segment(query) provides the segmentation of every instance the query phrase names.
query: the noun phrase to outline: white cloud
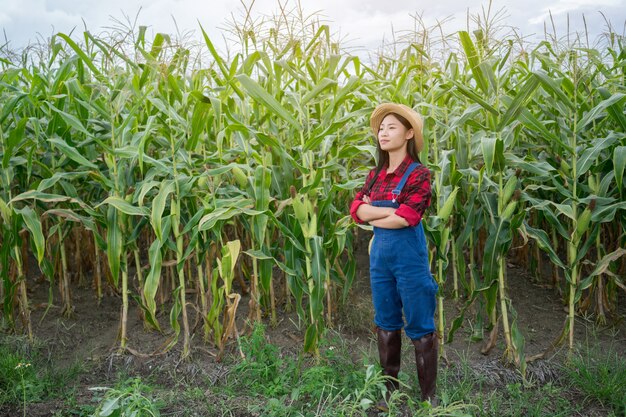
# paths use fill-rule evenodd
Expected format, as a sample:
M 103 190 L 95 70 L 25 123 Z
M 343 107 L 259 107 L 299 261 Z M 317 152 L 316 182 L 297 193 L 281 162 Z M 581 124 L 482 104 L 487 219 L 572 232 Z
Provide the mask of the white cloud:
M 140 9 L 138 24 L 149 26 L 149 35 L 156 32 L 176 33 L 175 21 L 181 32 L 193 31 L 199 38 L 199 22 L 214 40 L 220 40 L 224 33 L 220 28 L 225 28 L 233 13 L 237 22 L 241 22 L 242 4 L 235 0 L 70 0 L 0 0 L 0 35 L 4 29 L 13 48 L 24 46 L 30 41 L 37 40 L 37 32 L 46 38 L 56 31 L 67 33 L 75 28 L 79 32 L 83 30 L 83 21 L 90 32 L 97 33 L 114 24 L 112 17 L 123 21 L 126 14 L 132 21 Z M 432 25 L 449 17 L 454 19 L 446 24 L 448 33 L 466 27 L 467 13 L 482 14 L 482 9 L 488 6 L 487 0 L 472 0 L 461 3 L 453 0 L 426 1 L 422 0 L 390 0 L 386 2 L 378 0 L 300 0 L 306 15 L 318 11 L 328 20 L 332 31 L 344 37 L 349 47 L 362 47 L 373 49 L 380 45 L 383 38 L 390 40 L 392 36 L 392 27 L 398 33 L 413 29 L 415 22 L 411 15 L 420 14 L 427 25 Z M 620 31 L 626 16 L 626 0 L 552 0 L 547 5 L 541 0 L 526 0 L 522 5 L 519 1 L 507 0 L 492 0 L 492 14 L 505 6 L 508 18 L 502 23 L 520 28 L 525 35 L 543 30 L 543 23 L 549 16 L 549 10 L 562 28 L 565 24 L 563 16 L 569 13 L 582 14 L 597 20 L 594 27 L 603 28 L 597 10 L 605 10 Z M 253 16 L 268 15 L 278 11 L 278 0 L 255 0 L 252 12 Z M 296 0 L 289 0 L 286 7 L 291 10 L 297 5 Z M 243 0 L 249 5 L 252 0 Z
M 555 16 L 576 12 L 584 12 L 588 13 L 600 10 L 603 8 L 612 7 L 619 7 L 622 2 L 618 0 L 560 0 L 542 8 L 540 14 L 529 19 L 529 23 L 534 25 L 541 24 L 546 20 L 550 19 L 550 15 Z M 622 12 L 622 18 L 624 15 Z

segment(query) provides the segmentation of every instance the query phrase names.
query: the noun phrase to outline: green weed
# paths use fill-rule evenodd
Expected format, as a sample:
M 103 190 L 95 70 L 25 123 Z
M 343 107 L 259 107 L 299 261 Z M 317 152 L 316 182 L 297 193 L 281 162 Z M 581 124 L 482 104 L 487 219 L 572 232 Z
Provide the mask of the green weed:
M 152 387 L 142 382 L 141 378 L 133 378 L 123 382 L 114 388 L 98 387 L 89 389 L 98 392 L 100 391 L 106 393 L 100 402 L 92 416 L 93 417 L 160 417 L 160 409 L 164 405 L 158 400 L 149 395 L 153 391 Z
M 579 348 L 566 364 L 565 369 L 570 383 L 590 398 L 598 401 L 603 405 L 612 407 L 618 415 L 626 415 L 626 358 L 618 354 L 612 345 L 602 346 L 588 344 Z
M 19 404 L 25 407 L 27 403 L 39 402 L 51 398 L 63 396 L 73 389 L 73 381 L 80 371 L 80 366 L 76 364 L 66 369 L 59 369 L 50 365 L 42 356 L 37 345 L 32 346 L 24 340 L 6 337 L 0 345 L 0 405 L 15 405 Z

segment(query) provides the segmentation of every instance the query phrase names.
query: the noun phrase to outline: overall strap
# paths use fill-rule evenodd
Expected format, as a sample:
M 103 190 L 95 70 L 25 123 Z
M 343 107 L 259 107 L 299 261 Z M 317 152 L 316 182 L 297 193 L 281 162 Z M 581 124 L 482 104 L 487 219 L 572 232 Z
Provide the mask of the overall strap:
M 393 196 L 393 200 L 391 200 L 395 203 L 397 198 L 400 194 L 410 174 L 419 166 L 419 162 L 413 162 L 406 170 L 403 176 L 400 181 L 396 187 L 392 192 Z

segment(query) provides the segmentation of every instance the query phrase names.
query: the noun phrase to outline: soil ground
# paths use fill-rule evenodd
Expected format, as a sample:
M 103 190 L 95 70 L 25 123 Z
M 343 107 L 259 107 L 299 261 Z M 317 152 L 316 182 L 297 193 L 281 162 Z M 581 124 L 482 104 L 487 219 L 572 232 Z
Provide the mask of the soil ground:
M 214 384 L 228 376 L 229 364 L 216 361 L 217 350 L 201 341 L 201 326 L 196 327 L 190 360 L 180 361 L 181 342 L 165 354 L 149 355 L 161 350 L 170 336 L 145 329 L 136 304 L 131 301 L 128 326 L 129 346 L 134 353 L 117 354 L 121 298 L 116 295 L 106 295 L 99 306 L 92 288 L 74 287 L 72 297 L 75 310 L 73 318 L 62 318 L 59 306 L 52 306 L 43 318 L 48 296 L 48 283 L 29 276 L 30 299 L 33 307 L 32 316 L 33 332 L 55 367 L 64 368 L 80 362 L 84 370 L 75 382 L 77 403 L 93 403 L 94 393 L 88 388 L 115 384 L 120 373 L 156 378 L 161 387 L 176 387 L 182 382 L 206 388 L 207 381 Z M 525 267 L 508 263 L 508 292 L 517 313 L 519 326 L 526 339 L 526 356 L 530 357 L 546 350 L 559 334 L 567 314 L 558 294 L 548 286 L 535 284 Z M 369 291 L 367 244 L 367 234 L 359 232 L 360 238 L 356 253 L 358 265 L 356 278 L 346 304 L 339 308 L 335 330 L 350 347 L 356 361 L 365 352 L 375 359 L 376 351 L 372 322 L 373 315 Z M 460 361 L 467 361 L 471 368 L 485 376 L 495 386 L 522 380 L 518 372 L 502 364 L 503 342 L 501 333 L 495 348 L 487 356 L 480 353 L 482 342 L 471 342 L 470 320 L 457 332 L 452 343 L 445 345 L 447 363 L 441 365 L 452 367 Z M 620 310 L 608 326 L 596 327 L 594 318 L 576 317 L 576 342 L 611 343 L 622 355 L 626 354 L 626 324 L 622 318 L 626 316 L 624 296 L 620 294 Z M 267 326 L 267 340 L 279 347 L 283 353 L 296 355 L 302 348 L 303 329 L 299 328 L 296 314 L 280 311 L 277 327 Z M 566 349 L 562 347 L 543 358 L 529 364 L 528 374 L 535 382 L 543 383 L 560 378 L 559 366 L 553 366 Z M 62 398 L 41 403 L 29 404 L 28 415 L 34 417 L 52 416 L 65 406 Z M 447 326 L 455 318 L 464 303 L 448 298 L 444 303 Z M 413 356 L 405 342 L 402 368 L 409 374 L 414 369 Z M 238 314 L 238 328 L 244 330 L 248 298 L 244 295 Z M 585 415 L 600 416 L 606 412 L 598 405 L 590 404 L 585 407 Z M 0 406 L 0 416 L 11 416 L 20 411 Z M 237 355 L 236 343 L 229 343 L 226 354 Z M 164 311 L 160 319 L 166 328 L 169 311 Z M 193 324 L 198 318 L 194 310 L 190 309 L 190 320 Z M 177 415 L 175 410 L 168 409 L 170 415 Z

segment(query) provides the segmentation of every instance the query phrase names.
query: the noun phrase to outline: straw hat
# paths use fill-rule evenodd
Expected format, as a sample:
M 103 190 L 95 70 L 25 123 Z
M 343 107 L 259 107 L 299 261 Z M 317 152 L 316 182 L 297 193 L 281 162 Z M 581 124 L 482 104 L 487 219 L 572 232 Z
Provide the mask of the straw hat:
M 421 116 L 414 110 L 406 105 L 394 103 L 382 103 L 377 106 L 371 116 L 370 121 L 371 129 L 377 138 L 380 125 L 383 121 L 384 117 L 391 113 L 397 114 L 405 118 L 410 123 L 413 128 L 416 148 L 419 153 L 423 148 L 424 143 L 422 129 L 423 131 L 423 122 Z

